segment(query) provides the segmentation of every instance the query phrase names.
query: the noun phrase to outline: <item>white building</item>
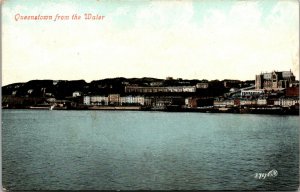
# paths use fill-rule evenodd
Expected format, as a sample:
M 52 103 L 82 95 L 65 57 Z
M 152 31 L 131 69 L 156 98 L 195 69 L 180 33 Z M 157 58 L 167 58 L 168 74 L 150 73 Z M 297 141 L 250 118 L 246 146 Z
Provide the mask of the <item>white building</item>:
M 102 96 L 84 96 L 83 99 L 83 104 L 86 105 L 108 105 L 108 97 Z
M 145 105 L 145 98 L 142 96 L 125 96 L 120 98 L 121 102 L 120 101 L 121 105 L 128 104 L 136 104 Z
M 94 105 L 108 105 L 108 97 L 104 96 L 91 96 L 91 104 Z
M 297 98 L 280 98 L 278 101 L 278 103 L 275 103 L 283 107 L 289 107 L 294 105 L 298 103 L 299 103 L 299 99 Z
M 257 105 L 267 105 L 267 100 L 265 99 L 258 99 L 257 101 Z
M 83 104 L 86 105 L 107 105 L 112 102 L 113 102 L 118 105 L 134 104 L 145 105 L 151 105 L 151 100 L 150 98 L 146 98 L 143 96 L 134 96 L 114 97 L 113 99 L 111 94 L 109 97 L 105 96 L 84 96 L 83 99 Z
M 249 96 L 256 96 L 260 95 L 264 93 L 264 90 L 262 89 L 255 89 L 257 90 L 253 89 L 251 90 L 241 90 L 241 95 L 242 97 Z
M 234 106 L 234 100 L 226 100 L 220 101 L 214 100 L 214 106 L 217 107 L 225 107 Z
M 257 101 L 255 100 L 240 100 L 240 106 L 247 105 L 256 105 L 257 103 Z
M 83 104 L 86 105 L 90 105 L 90 99 L 91 101 L 90 96 L 84 96 L 83 99 Z
M 79 91 L 74 91 L 76 92 L 73 92 L 72 96 L 74 97 L 78 97 L 82 95 L 83 94 Z

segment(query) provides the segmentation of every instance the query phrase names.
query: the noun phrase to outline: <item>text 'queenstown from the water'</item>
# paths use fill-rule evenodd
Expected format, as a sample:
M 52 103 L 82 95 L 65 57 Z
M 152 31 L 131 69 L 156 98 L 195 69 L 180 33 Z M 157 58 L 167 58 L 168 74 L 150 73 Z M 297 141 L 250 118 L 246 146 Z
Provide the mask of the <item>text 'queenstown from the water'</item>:
M 66 15 L 61 14 L 51 15 L 40 15 L 42 14 L 34 15 L 25 15 L 18 13 L 14 15 L 14 20 L 17 21 L 67 21 L 71 20 L 76 21 L 84 20 L 89 21 L 103 21 L 105 18 L 105 16 L 100 14 L 85 13 L 85 14 L 76 14 Z

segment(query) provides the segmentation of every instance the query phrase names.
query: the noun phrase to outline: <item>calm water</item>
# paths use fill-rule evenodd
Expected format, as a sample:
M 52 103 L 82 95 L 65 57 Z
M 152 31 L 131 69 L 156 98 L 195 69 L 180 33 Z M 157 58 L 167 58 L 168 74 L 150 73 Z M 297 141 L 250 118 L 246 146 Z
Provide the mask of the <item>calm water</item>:
M 2 110 L 2 140 L 3 186 L 8 189 L 23 190 L 40 189 L 49 190 L 110 189 L 114 190 L 143 189 L 187 189 L 210 190 L 296 190 L 299 185 L 299 121 L 297 116 L 288 116 L 237 114 L 174 113 L 158 112 L 102 111 L 54 111 L 32 110 Z M 272 170 L 277 170 L 278 176 L 270 176 L 263 179 L 255 178 L 255 173 L 267 173 Z

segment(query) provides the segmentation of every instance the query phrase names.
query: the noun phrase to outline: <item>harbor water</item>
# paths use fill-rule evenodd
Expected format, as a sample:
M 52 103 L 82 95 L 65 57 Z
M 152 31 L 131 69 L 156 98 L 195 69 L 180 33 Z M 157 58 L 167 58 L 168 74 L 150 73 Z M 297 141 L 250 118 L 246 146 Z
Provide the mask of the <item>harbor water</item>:
M 296 190 L 299 186 L 299 121 L 298 116 L 265 115 L 243 114 L 181 113 L 129 111 L 61 111 L 39 110 L 2 110 L 2 186 L 9 190 L 137 190 L 141 189 L 150 190 L 245 190 Z

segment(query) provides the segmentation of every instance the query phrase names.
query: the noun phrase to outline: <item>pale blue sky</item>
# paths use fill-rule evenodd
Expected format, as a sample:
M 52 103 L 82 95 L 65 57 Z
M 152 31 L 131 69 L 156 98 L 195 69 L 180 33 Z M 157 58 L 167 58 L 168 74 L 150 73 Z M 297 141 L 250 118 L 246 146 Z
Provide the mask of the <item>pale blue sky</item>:
M 71 0 L 56 1 L 50 0 L 5 0 L 2 6 L 2 39 L 3 46 L 2 81 L 3 85 L 16 82 L 25 82 L 32 79 L 84 79 L 88 81 L 105 78 L 118 77 L 149 77 L 164 78 L 168 76 L 187 79 L 239 79 L 243 80 L 254 79 L 255 74 L 266 71 L 279 70 L 292 70 L 298 78 L 299 68 L 299 8 L 297 0 L 272 0 L 250 1 L 216 0 L 197 0 L 193 1 L 163 0 L 148 1 L 138 0 L 125 1 L 109 0 Z M 14 21 L 17 13 L 21 15 L 66 15 L 90 13 L 104 15 L 105 19 L 101 21 L 88 21 L 84 20 L 76 21 Z

